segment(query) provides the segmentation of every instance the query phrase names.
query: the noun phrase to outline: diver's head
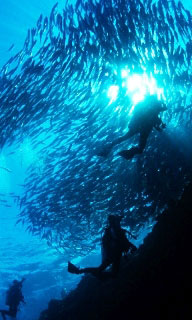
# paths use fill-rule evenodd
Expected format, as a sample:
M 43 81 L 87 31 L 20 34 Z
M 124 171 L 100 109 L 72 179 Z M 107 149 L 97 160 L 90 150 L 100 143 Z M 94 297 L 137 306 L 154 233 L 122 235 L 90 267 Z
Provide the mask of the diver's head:
M 25 279 L 24 277 L 21 281 L 15 280 L 13 280 L 13 285 L 16 286 L 21 287 L 23 282 Z
M 115 228 L 120 227 L 120 223 L 122 219 L 122 216 L 116 215 L 110 215 L 109 214 L 108 219 L 109 226 Z
M 13 280 L 13 285 L 16 286 L 20 286 L 20 281 L 16 280 Z

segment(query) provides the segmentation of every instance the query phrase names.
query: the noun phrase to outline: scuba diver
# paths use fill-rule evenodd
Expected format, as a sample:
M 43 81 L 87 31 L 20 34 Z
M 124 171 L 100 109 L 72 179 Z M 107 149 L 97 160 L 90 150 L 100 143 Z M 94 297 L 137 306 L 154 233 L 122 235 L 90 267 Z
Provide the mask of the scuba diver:
M 89 273 L 101 279 L 105 279 L 111 277 L 116 277 L 118 273 L 120 265 L 120 261 L 123 253 L 125 254 L 129 253 L 133 253 L 137 250 L 136 246 L 129 241 L 126 236 L 126 230 L 121 228 L 120 223 L 122 217 L 115 215 L 108 215 L 108 227 L 106 227 L 104 234 L 102 238 L 102 261 L 101 265 L 97 267 L 79 268 L 74 265 L 70 262 L 68 262 L 68 272 L 76 274 Z M 110 272 L 103 272 L 109 265 L 112 265 L 112 268 Z
M 24 298 L 22 292 L 22 286 L 24 279 L 25 281 L 24 277 L 21 281 L 15 280 L 14 279 L 13 283 L 7 291 L 6 294 L 6 305 L 10 306 L 9 307 L 9 310 L 0 310 L 0 312 L 2 315 L 3 320 L 6 320 L 6 315 L 10 317 L 11 317 L 15 318 L 17 314 L 18 309 L 20 302 L 21 302 L 25 303 Z
M 107 145 L 97 156 L 107 157 L 110 152 L 114 146 L 130 138 L 136 134 L 139 134 L 139 142 L 138 146 L 125 150 L 120 151 L 118 154 L 119 155 L 127 160 L 131 159 L 137 154 L 141 154 L 146 146 L 147 140 L 153 128 L 161 132 L 166 126 L 162 121 L 160 117 L 159 118 L 159 113 L 168 109 L 165 104 L 159 101 L 156 95 L 148 95 L 145 100 L 138 103 L 134 108 L 131 120 L 128 126 L 129 130 L 125 135 L 115 140 L 111 143 L 107 144 Z

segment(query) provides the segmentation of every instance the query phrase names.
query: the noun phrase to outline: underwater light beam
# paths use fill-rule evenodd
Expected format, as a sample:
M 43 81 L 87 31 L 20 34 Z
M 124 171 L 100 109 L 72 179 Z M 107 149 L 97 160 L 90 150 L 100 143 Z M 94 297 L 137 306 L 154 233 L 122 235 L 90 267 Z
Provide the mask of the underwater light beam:
M 134 74 L 130 76 L 129 74 L 129 70 L 124 70 L 124 68 L 121 72 L 122 82 L 122 88 L 123 86 L 126 90 L 127 89 L 126 93 L 131 99 L 134 105 L 141 101 L 145 99 L 146 94 L 151 94 L 149 95 L 157 94 L 159 100 L 161 99 L 161 95 L 164 99 L 164 93 L 163 88 L 158 88 L 155 78 L 150 73 L 150 78 L 146 73 L 142 74 Z M 118 96 L 119 91 L 119 87 L 114 85 L 111 85 L 109 89 L 107 94 L 110 99 L 110 104 L 116 100 Z
M 110 104 L 117 99 L 117 98 L 119 91 L 119 86 L 115 85 L 114 85 L 110 86 L 110 87 L 107 94 L 110 99 L 109 105 Z

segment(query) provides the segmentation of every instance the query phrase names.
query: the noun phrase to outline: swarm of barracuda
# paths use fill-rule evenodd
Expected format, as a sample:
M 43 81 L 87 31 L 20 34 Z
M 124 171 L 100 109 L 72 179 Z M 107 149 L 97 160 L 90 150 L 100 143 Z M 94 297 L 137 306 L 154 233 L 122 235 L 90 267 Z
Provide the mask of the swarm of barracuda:
M 164 88 L 164 93 L 169 107 L 165 120 L 190 129 L 192 114 L 191 82 L 192 78 L 192 16 L 180 2 L 162 0 L 155 2 L 144 0 L 93 0 L 85 1 L 77 0 L 76 5 L 66 4 L 62 13 L 57 10 L 57 3 L 53 8 L 49 18 L 40 16 L 35 28 L 29 31 L 22 50 L 5 64 L 1 71 L 0 105 L 1 109 L 0 124 L 0 146 L 21 143 L 25 137 L 29 138 L 38 160 L 29 169 L 25 184 L 24 196 L 21 200 L 21 211 L 19 220 L 28 225 L 28 230 L 47 239 L 48 243 L 70 255 L 83 255 L 95 248 L 101 235 L 103 225 L 108 214 L 114 212 L 124 215 L 123 225 L 129 226 L 137 233 L 149 220 L 153 221 L 168 203 L 177 198 L 189 176 L 189 171 L 185 164 L 181 154 L 165 141 L 166 133 L 160 135 L 152 134 L 144 154 L 132 161 L 127 162 L 111 156 L 105 161 L 96 156 L 98 148 L 122 134 L 128 123 L 128 112 L 131 107 L 131 102 L 122 90 L 119 95 L 118 99 L 110 105 L 107 90 L 110 85 L 120 84 L 121 69 L 128 66 L 132 73 L 145 71 L 154 74 L 158 81 L 159 86 Z

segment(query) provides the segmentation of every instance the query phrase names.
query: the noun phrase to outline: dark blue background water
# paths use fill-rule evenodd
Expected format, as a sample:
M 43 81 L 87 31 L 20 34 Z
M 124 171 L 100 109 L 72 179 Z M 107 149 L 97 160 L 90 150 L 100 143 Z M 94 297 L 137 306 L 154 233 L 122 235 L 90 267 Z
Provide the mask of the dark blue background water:
M 5 295 L 5 291 L 13 279 L 19 279 L 24 276 L 26 279 L 23 290 L 27 304 L 21 308 L 21 312 L 18 315 L 18 319 L 32 320 L 36 320 L 41 310 L 45 308 L 50 298 L 60 298 L 62 290 L 66 292 L 75 286 L 78 280 L 77 278 L 67 273 L 66 268 L 66 260 L 65 256 L 58 253 L 54 250 L 47 246 L 46 242 L 37 237 L 31 235 L 25 231 L 25 226 L 15 224 L 17 220 L 17 216 L 19 212 L 18 198 L 13 195 L 20 195 L 22 191 L 21 186 L 24 182 L 27 167 L 34 161 L 36 161 L 36 155 L 32 149 L 29 141 L 26 140 L 19 148 L 15 149 L 14 145 L 9 148 L 5 148 L 0 154 L 0 293 L 0 308 L 4 308 Z M 14 55 L 22 46 L 26 36 L 28 28 L 32 28 L 35 24 L 40 14 L 48 15 L 55 1 L 39 1 L 35 0 L 31 1 L 25 0 L 19 1 L 1 0 L 0 5 L 0 67 L 4 64 L 10 56 Z M 99 249 L 93 252 L 94 256 L 88 257 L 84 264 L 95 264 L 99 263 Z M 152 226 L 146 224 L 143 229 L 138 238 L 137 245 L 141 243 L 146 234 L 150 231 Z M 177 144 L 185 141 L 185 137 L 181 135 L 181 139 L 174 142 Z M 183 1 L 188 8 L 191 8 L 190 1 Z M 62 7 L 63 1 L 59 1 L 59 6 Z M 8 50 L 14 43 L 14 47 L 9 51 Z M 78 258 L 73 262 L 81 262 Z

